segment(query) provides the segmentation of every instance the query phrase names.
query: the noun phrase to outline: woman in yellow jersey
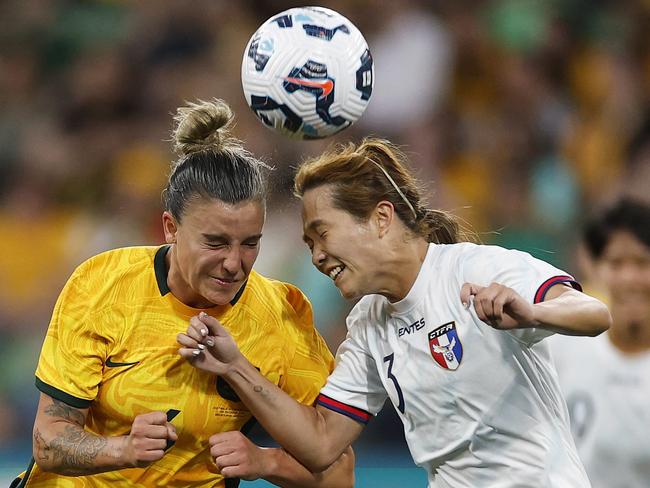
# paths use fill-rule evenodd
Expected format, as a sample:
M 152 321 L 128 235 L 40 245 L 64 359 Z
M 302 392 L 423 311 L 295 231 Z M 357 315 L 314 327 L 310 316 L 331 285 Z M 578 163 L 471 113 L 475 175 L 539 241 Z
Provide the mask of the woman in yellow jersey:
M 352 486 L 354 457 L 350 448 L 328 471 L 312 474 L 281 449 L 263 449 L 251 443 L 243 434 L 255 419 L 224 380 L 194 368 L 177 355 L 176 335 L 186 330 L 189 319 L 202 311 L 220 320 L 237 340 L 248 359 L 262 374 L 298 401 L 312 405 L 333 366 L 333 357 L 313 325 L 311 305 L 302 293 L 292 285 L 264 278 L 251 269 L 258 255 L 265 214 L 265 164 L 248 153 L 226 130 L 233 117 L 229 107 L 219 99 L 179 108 L 175 121 L 175 149 L 181 154 L 173 166 L 164 195 L 163 226 L 167 245 L 116 249 L 91 258 L 76 269 L 58 298 L 36 370 L 36 383 L 41 395 L 33 431 L 33 460 L 28 470 L 15 480 L 13 486 L 102 487 L 116 486 L 235 487 L 241 479 L 263 478 L 281 487 L 329 487 Z

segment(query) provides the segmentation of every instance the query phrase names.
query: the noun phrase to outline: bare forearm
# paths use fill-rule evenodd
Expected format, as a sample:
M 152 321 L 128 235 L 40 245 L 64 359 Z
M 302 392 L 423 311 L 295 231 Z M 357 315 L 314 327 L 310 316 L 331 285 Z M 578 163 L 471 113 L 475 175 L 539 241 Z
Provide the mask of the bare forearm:
M 318 471 L 325 469 L 336 459 L 345 447 L 345 444 L 338 449 L 329 444 L 325 421 L 316 409 L 299 404 L 292 398 L 266 379 L 249 362 L 239 362 L 233 365 L 226 379 L 236 391 L 241 399 L 271 436 L 308 468 Z
M 534 305 L 535 315 L 535 327 L 543 328 L 567 335 L 580 335 L 595 336 L 605 331 L 610 327 L 612 319 L 608 309 L 601 301 L 576 291 L 564 293 L 556 298 Z
M 68 476 L 81 476 L 119 469 L 128 467 L 122 458 L 123 447 L 126 437 L 106 437 L 98 436 L 88 432 L 81 426 L 71 423 L 60 421 L 51 424 L 41 430 L 37 425 L 34 429 L 33 436 L 34 455 L 35 461 L 43 470 L 50 471 Z
M 350 488 L 354 486 L 354 454 L 351 448 L 348 448 L 335 463 L 326 470 L 319 473 L 312 473 L 283 449 L 269 449 L 268 454 L 272 459 L 270 472 L 263 479 L 283 488 Z

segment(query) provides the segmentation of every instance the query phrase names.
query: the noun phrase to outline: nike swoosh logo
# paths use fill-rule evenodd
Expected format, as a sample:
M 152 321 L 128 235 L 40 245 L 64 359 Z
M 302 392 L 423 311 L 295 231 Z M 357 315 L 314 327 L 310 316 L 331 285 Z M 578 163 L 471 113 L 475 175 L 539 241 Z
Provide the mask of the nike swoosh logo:
M 105 365 L 110 368 L 118 367 L 131 366 L 139 363 L 141 361 L 129 362 L 113 362 L 111 358 L 109 356 L 106 361 Z
M 320 81 L 316 81 L 292 77 L 287 77 L 283 79 L 288 82 L 296 84 L 302 86 L 313 88 L 320 88 L 322 91 L 321 97 L 324 98 L 328 96 L 333 90 L 334 86 L 334 82 L 328 79 Z

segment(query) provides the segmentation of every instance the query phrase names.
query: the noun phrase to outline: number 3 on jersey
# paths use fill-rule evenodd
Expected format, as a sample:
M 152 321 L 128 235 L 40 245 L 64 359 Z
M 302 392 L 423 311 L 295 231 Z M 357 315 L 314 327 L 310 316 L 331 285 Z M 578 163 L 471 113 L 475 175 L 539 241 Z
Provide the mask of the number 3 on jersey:
M 405 406 L 403 394 L 400 386 L 396 377 L 393 375 L 392 370 L 394 359 L 394 353 L 392 353 L 384 358 L 384 362 L 388 362 L 387 376 L 393 383 L 397 393 L 398 397 L 398 403 L 397 408 L 403 415 L 405 412 Z

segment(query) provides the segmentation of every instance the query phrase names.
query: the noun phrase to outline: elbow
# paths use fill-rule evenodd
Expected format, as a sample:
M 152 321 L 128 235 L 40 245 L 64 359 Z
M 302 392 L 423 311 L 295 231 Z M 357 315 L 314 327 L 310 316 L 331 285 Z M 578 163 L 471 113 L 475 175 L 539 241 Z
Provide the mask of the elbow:
M 67 475 L 64 468 L 61 463 L 57 463 L 55 460 L 51 459 L 51 456 L 44 455 L 43 450 L 35 446 L 34 447 L 32 452 L 34 461 L 41 471 L 51 473 L 63 475 Z
M 67 472 L 63 457 L 54 455 L 54 450 L 50 442 L 51 440 L 46 437 L 46 433 L 39 430 L 36 425 L 33 432 L 32 454 L 35 463 L 42 471 L 52 473 L 64 475 L 71 475 Z
M 329 461 L 322 459 L 311 459 L 304 463 L 305 467 L 312 473 L 321 473 L 325 471 L 332 465 L 334 461 Z
M 604 303 L 600 303 L 599 309 L 593 322 L 593 326 L 587 335 L 593 337 L 597 336 L 606 331 L 613 325 L 613 320 L 610 312 L 608 308 Z
M 32 455 L 35 463 L 43 472 L 52 472 L 56 473 L 56 464 L 54 463 L 53 456 L 47 454 L 50 450 L 47 442 L 37 425 L 35 425 L 33 430 L 32 447 Z
M 341 453 L 335 450 L 335 448 L 330 448 L 323 443 L 319 449 L 311 453 L 308 457 L 303 460 L 303 463 L 311 472 L 318 473 L 325 471 L 333 465 L 340 457 Z
M 342 470 L 344 474 L 339 485 L 340 488 L 354 488 L 355 484 L 355 473 L 354 469 L 355 465 L 355 455 L 353 450 L 350 445 L 342 454 L 337 462 L 341 464 Z
M 33 458 L 35 463 L 41 471 L 50 473 L 61 474 L 59 471 L 59 467 L 53 460 L 46 456 L 42 456 L 42 451 L 34 445 L 32 452 Z
M 611 326 L 612 328 L 613 323 L 613 319 L 609 310 L 607 306 L 603 305 L 602 317 L 602 325 L 599 330 L 595 335 L 598 335 L 609 330 Z

